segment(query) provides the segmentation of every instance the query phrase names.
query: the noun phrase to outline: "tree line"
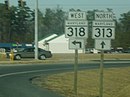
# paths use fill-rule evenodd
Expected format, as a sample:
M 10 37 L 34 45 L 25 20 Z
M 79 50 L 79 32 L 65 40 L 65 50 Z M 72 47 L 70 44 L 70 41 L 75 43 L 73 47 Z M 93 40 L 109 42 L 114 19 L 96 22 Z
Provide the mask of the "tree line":
M 12 6 L 7 9 L 6 8 L 5 4 L 0 3 L 0 42 L 3 43 L 16 43 L 14 42 L 23 43 L 33 43 L 34 41 L 34 23 L 35 17 L 34 13 L 35 10 L 29 8 L 26 4 L 23 6 Z M 58 6 L 55 9 L 47 8 L 43 14 L 39 9 L 38 12 L 38 20 L 39 40 L 43 39 L 43 38 L 48 36 L 52 34 L 55 34 L 60 35 L 65 33 L 64 30 L 64 22 L 66 18 L 67 20 L 67 12 Z M 112 40 L 112 46 L 115 47 L 121 47 L 126 48 L 130 47 L 130 11 L 121 14 L 119 19 L 115 19 L 116 24 L 115 33 L 115 38 L 116 39 Z M 94 41 L 95 40 L 91 39 L 91 35 L 92 29 L 89 29 L 89 36 L 87 40 L 88 42 L 87 47 L 93 47 L 94 45 Z M 99 11 L 97 10 L 94 10 L 90 11 L 86 11 L 88 14 L 88 19 L 91 21 L 93 19 L 94 13 L 95 11 Z M 72 11 L 82 11 L 79 9 L 75 10 L 73 8 L 69 10 Z M 107 9 L 107 11 L 112 11 L 112 9 Z M 91 26 L 91 23 L 90 24 Z

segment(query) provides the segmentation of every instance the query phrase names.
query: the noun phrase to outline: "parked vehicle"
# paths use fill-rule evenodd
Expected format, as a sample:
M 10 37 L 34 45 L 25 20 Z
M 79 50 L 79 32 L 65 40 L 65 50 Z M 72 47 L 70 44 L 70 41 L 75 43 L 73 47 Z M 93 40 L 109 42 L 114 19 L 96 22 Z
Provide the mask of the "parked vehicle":
M 128 48 L 124 50 L 124 53 L 130 53 L 130 48 Z
M 21 58 L 34 58 L 35 56 L 35 51 L 34 53 L 35 48 L 22 48 L 18 50 L 14 52 L 13 51 L 14 59 L 17 60 L 21 60 Z M 38 58 L 42 60 L 45 60 L 47 58 L 51 58 L 52 57 L 52 53 L 49 51 L 44 50 L 40 48 L 38 48 Z M 10 54 L 11 56 L 11 53 Z

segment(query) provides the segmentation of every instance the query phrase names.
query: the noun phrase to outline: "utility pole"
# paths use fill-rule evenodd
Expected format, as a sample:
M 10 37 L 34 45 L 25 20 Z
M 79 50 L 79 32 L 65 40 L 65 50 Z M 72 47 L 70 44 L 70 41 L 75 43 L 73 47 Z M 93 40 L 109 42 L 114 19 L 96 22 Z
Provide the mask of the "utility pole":
M 8 41 L 10 42 L 11 40 L 11 13 L 10 9 L 11 11 L 10 7 L 9 3 L 10 4 L 9 0 L 5 0 L 4 3 L 5 1 L 5 10 L 6 8 L 5 14 L 8 18 L 7 24 L 8 28 L 9 29 L 5 29 L 8 31 L 9 35 Z
M 6 10 L 9 10 L 9 0 L 5 0 L 5 6 Z
M 38 57 L 38 0 L 36 0 L 35 5 L 35 58 L 37 61 Z
M 23 7 L 23 0 L 18 0 L 18 5 L 19 7 Z
M 24 7 L 26 5 L 26 1 L 20 0 L 18 0 L 18 6 L 20 7 Z

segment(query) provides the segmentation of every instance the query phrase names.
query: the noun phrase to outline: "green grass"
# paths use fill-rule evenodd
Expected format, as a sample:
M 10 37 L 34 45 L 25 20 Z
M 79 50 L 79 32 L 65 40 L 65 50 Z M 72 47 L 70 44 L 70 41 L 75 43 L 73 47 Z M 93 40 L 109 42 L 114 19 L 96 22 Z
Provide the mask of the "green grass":
M 18 60 L 10 61 L 9 57 L 8 59 L 6 58 L 3 59 L 3 56 L 2 58 L 0 54 L 0 64 L 30 64 L 28 63 L 33 64 L 39 63 L 44 64 L 49 64 L 47 63 L 51 64 L 55 64 L 53 63 L 57 64 L 72 63 L 74 63 L 74 58 L 75 54 L 66 54 L 62 53 L 64 54 L 53 54 L 52 58 L 47 59 L 45 60 L 41 60 L 29 59 L 25 58 L 21 60 Z M 100 54 L 78 54 L 78 59 L 79 63 L 85 63 L 89 61 L 98 60 L 100 60 Z M 123 60 L 127 59 L 125 60 L 130 60 L 130 54 L 105 54 L 104 57 L 105 60 Z
M 104 69 L 104 86 L 103 97 L 130 97 L 130 67 L 123 67 L 125 68 L 120 68 Z M 67 72 L 69 73 L 54 74 L 49 76 L 48 75 L 46 79 L 42 76 L 34 80 L 33 81 L 34 84 L 36 84 L 41 87 L 46 87 L 46 88 L 59 93 L 65 96 L 66 97 L 75 97 L 74 95 L 73 88 L 74 80 L 73 82 L 74 76 L 73 78 L 74 74 L 73 72 Z M 99 70 L 95 69 L 97 70 L 87 70 L 79 71 L 78 74 L 78 96 L 76 97 L 99 97 Z

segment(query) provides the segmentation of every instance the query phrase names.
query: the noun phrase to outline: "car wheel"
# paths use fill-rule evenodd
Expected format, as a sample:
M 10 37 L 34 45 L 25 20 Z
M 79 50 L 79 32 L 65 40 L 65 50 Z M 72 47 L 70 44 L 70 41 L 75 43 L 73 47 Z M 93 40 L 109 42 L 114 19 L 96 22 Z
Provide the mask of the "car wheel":
M 45 55 L 40 55 L 40 59 L 43 60 L 47 59 L 46 58 Z
M 14 59 L 19 60 L 21 60 L 21 56 L 20 55 L 16 55 L 15 54 Z

